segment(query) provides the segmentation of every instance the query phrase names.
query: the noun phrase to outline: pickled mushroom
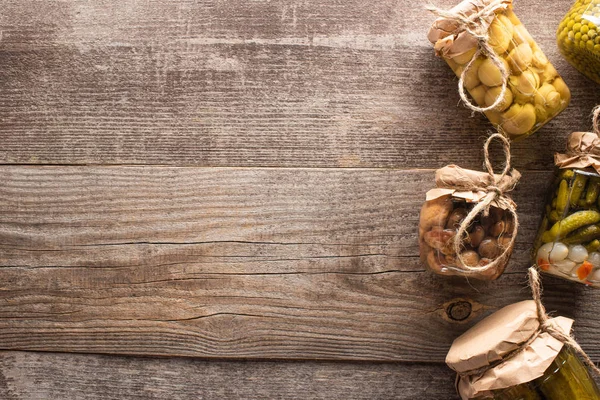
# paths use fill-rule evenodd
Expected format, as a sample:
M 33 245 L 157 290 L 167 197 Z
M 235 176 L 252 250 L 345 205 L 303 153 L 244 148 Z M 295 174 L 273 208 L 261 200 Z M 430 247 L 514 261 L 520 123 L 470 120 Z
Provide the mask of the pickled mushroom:
M 533 65 L 537 68 L 543 69 L 548 63 L 548 59 L 545 55 L 541 50 L 537 49 L 533 53 L 532 61 Z
M 478 265 L 480 258 L 478 253 L 474 251 L 470 250 L 469 250 L 462 253 L 461 254 L 464 265 L 473 267 Z
M 500 14 L 492 21 L 488 31 L 489 38 L 488 42 L 492 47 L 496 53 L 501 54 L 507 51 L 513 37 L 514 27 L 509 18 L 504 15 Z
M 478 76 L 478 72 L 479 68 L 483 61 L 483 58 L 479 58 L 475 60 L 471 64 L 467 71 L 464 75 L 464 84 L 467 89 L 470 90 L 476 87 L 481 83 Z M 456 75 L 462 75 L 462 69 L 461 73 Z
M 474 48 L 464 53 L 457 55 L 452 58 L 453 61 L 460 65 L 464 65 L 468 63 L 473 57 L 474 56 L 477 49 L 475 48 Z
M 552 83 L 556 90 L 560 95 L 562 99 L 568 102 L 570 99 L 570 91 L 567 86 L 562 79 L 563 78 L 556 78 Z
M 552 64 L 548 62 L 544 68 L 542 69 L 538 69 L 540 80 L 543 82 L 552 82 L 558 75 L 558 73 Z
M 532 104 L 528 103 L 523 105 L 517 104 L 513 104 L 503 115 L 504 121 L 501 126 L 504 131 L 512 135 L 521 135 L 527 133 L 534 127 L 536 120 L 536 115 L 535 108 Z
M 486 92 L 485 97 L 485 103 L 486 107 L 490 107 L 497 99 L 500 96 L 502 89 L 500 86 L 491 88 Z M 505 111 L 512 104 L 513 100 L 513 94 L 508 88 L 505 92 L 503 100 L 499 103 L 495 110 L 500 111 Z
M 500 111 L 489 110 L 485 112 L 486 116 L 493 125 L 499 125 L 502 123 L 503 119 L 502 114 Z
M 518 99 L 522 101 L 528 101 L 527 97 L 528 98 L 534 95 L 540 83 L 539 76 L 535 72 L 529 69 L 517 76 L 511 76 L 509 79 L 510 84 L 515 90 L 515 94 Z
M 531 65 L 533 57 L 533 53 L 531 47 L 528 43 L 522 43 L 512 50 L 509 54 L 507 59 L 513 72 L 518 73 L 525 70 Z
M 489 58 L 485 58 L 479 67 L 478 72 L 478 77 L 482 83 L 489 87 L 500 86 L 503 82 L 503 78 L 502 73 L 497 65 Z M 509 68 L 507 62 L 503 59 L 500 60 L 504 65 L 506 71 L 508 72 Z
M 514 33 L 513 38 L 514 42 L 518 45 L 525 43 L 530 45 L 532 46 L 536 43 L 532 37 L 527 30 L 524 25 L 520 24 L 514 26 Z
M 535 94 L 535 98 L 536 110 L 538 106 L 545 109 L 550 111 L 551 114 L 555 113 L 561 105 L 561 97 L 552 84 L 546 83 L 539 88 Z
M 477 104 L 481 105 L 485 104 L 485 98 L 487 90 L 487 88 L 485 85 L 481 85 L 471 90 L 469 92 Z
M 520 20 L 518 18 L 514 12 L 513 13 L 512 7 L 509 7 L 506 11 L 505 13 L 511 22 L 515 27 L 521 24 Z
M 501 251 L 499 247 L 496 239 L 491 237 L 486 237 L 481 243 L 478 249 L 479 254 L 482 258 L 486 258 L 493 259 L 499 255 Z

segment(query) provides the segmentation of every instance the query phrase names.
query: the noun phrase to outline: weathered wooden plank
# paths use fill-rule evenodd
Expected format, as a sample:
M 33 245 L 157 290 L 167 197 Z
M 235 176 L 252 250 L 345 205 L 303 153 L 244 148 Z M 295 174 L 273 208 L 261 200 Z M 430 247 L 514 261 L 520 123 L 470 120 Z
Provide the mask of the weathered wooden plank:
M 244 358 L 265 358 L 442 361 L 451 341 L 473 321 L 497 307 L 528 297 L 523 273 L 528 261 L 527 252 L 535 231 L 545 184 L 551 175 L 542 171 L 526 174 L 515 197 L 520 207 L 522 230 L 510 271 L 496 283 L 481 283 L 431 276 L 419 263 L 415 236 L 419 209 L 434 172 L 423 170 L 176 168 L 168 167 L 0 167 L 0 289 L 0 348 L 9 349 Z M 584 346 L 597 343 L 600 320 L 593 307 L 600 294 L 568 283 L 548 280 L 546 292 L 549 308 L 577 317 L 578 337 Z M 600 356 L 600 349 L 589 349 L 594 358 Z
M 448 154 L 459 155 L 464 167 L 481 166 L 480 146 L 488 125 L 482 116 L 470 117 L 470 112 L 457 102 L 456 80 L 441 60 L 435 58 L 424 34 L 434 18 L 424 10 L 422 0 L 365 2 L 361 1 L 312 0 L 303 2 L 229 0 L 225 1 L 101 0 L 92 4 L 73 1 L 6 0 L 0 18 L 3 36 L 0 42 L 0 123 L 1 163 L 106 164 L 153 164 L 222 166 L 381 167 L 435 168 L 447 162 Z M 597 88 L 578 74 L 557 53 L 553 30 L 572 2 L 568 0 L 550 7 L 540 0 L 516 3 L 518 13 L 573 89 L 573 106 L 533 138 L 515 145 L 515 162 L 518 167 L 540 169 L 551 165 L 553 152 L 562 149 L 567 132 L 589 128 L 588 112 L 600 99 Z M 438 6 L 451 6 L 455 0 L 439 0 Z
M 152 399 L 156 400 L 219 399 L 329 399 L 366 400 L 391 399 L 410 400 L 421 399 L 456 400 L 452 372 L 442 364 L 417 364 L 317 362 L 242 362 L 208 361 L 189 359 L 157 359 L 51 353 L 0 352 L 0 397 L 5 400 L 45 400 L 50 399 L 73 400 L 93 400 Z

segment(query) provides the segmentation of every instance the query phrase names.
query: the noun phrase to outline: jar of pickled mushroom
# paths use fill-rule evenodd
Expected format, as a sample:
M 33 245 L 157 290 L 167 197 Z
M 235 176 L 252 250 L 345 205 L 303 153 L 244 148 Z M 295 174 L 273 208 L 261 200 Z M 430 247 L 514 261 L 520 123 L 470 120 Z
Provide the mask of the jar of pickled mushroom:
M 420 212 L 419 234 L 420 254 L 422 262 L 433 272 L 442 275 L 460 275 L 482 280 L 494 280 L 502 274 L 512 253 L 518 226 L 515 205 L 506 193 L 512 190 L 520 177 L 519 171 L 511 170 L 508 164 L 502 174 L 494 174 L 488 162 L 488 173 L 463 169 L 455 165 L 450 165 L 436 171 L 436 187 L 427 192 L 426 200 Z M 508 144 L 507 139 L 497 133 L 486 142 L 486 155 L 489 142 L 495 137 L 499 137 Z
M 467 107 L 475 111 L 483 112 L 494 126 L 508 135 L 512 140 L 529 136 L 566 108 L 570 100 L 570 91 L 559 74 L 513 11 L 512 0 L 465 0 L 449 11 L 431 10 L 439 16 L 429 31 L 428 38 L 433 44 L 437 55 L 443 58 L 459 78 L 459 92 Z M 474 103 L 465 95 L 464 88 L 468 91 Z
M 566 154 L 555 154 L 555 163 L 558 169 L 545 206 L 545 213 L 533 247 L 534 263 L 544 272 L 566 279 L 583 283 L 600 288 L 600 139 L 596 132 L 574 132 L 569 135 Z M 600 116 L 600 108 L 596 108 L 596 115 Z M 599 129 L 596 123 L 595 129 Z
M 586 76 L 597 83 L 600 83 L 600 0 L 577 0 L 560 24 L 557 33 L 557 41 L 559 49 L 565 58 L 577 69 Z
M 543 327 L 539 320 L 535 300 L 525 300 L 505 307 L 481 321 L 454 341 L 446 357 L 446 364 L 458 374 L 456 387 L 462 399 L 527 400 L 600 400 L 600 392 L 590 374 L 572 346 L 557 339 Z M 573 320 L 562 317 L 548 319 L 552 327 L 565 335 L 569 335 Z

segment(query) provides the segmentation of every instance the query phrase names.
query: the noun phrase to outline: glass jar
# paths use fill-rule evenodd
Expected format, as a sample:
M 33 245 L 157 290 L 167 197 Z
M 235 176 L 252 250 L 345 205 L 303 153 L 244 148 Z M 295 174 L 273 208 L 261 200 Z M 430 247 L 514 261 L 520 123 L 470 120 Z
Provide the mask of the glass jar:
M 422 262 L 433 272 L 442 275 L 465 275 L 471 278 L 483 280 L 494 280 L 502 274 L 508 262 L 510 252 L 497 267 L 478 273 L 472 273 L 466 274 L 457 261 L 454 244 L 459 226 L 476 203 L 469 202 L 464 199 L 447 195 L 432 200 L 426 201 L 422 208 L 420 216 L 419 232 L 420 254 Z M 468 229 L 468 235 L 461 246 L 463 258 L 469 266 L 484 266 L 501 256 L 510 243 L 514 226 L 514 219 L 511 213 L 500 208 L 491 206 L 489 216 L 478 215 Z
M 534 262 L 541 271 L 566 279 L 598 287 L 600 286 L 600 203 L 599 199 L 600 187 L 600 175 L 594 170 L 590 168 L 582 169 L 560 169 L 558 173 L 545 206 L 545 213 L 533 249 Z
M 600 83 L 600 0 L 577 0 L 560 24 L 557 33 L 557 40 L 559 49 L 565 58 L 577 69 L 583 74 L 597 83 Z
M 600 393 L 586 366 L 575 349 L 568 344 L 555 338 L 543 324 L 548 323 L 555 332 L 570 336 L 574 320 L 561 316 L 544 318 L 544 323 L 540 319 L 540 313 L 545 313 L 538 300 L 526 300 L 506 306 L 480 321 L 453 341 L 446 357 L 446 364 L 457 373 L 456 387 L 461 399 L 530 400 L 600 400 Z M 534 297 L 539 296 L 539 291 L 534 291 Z
M 493 391 L 493 396 L 486 399 L 503 400 L 600 400 L 600 391 L 583 363 L 570 347 L 564 346 L 552 363 L 546 370 L 542 376 L 530 382 L 505 389 Z
M 488 29 L 489 43 L 499 56 L 509 74 L 507 90 L 500 104 L 485 114 L 493 125 L 507 134 L 512 140 L 528 137 L 566 108 L 570 100 L 570 91 L 561 77 L 515 14 L 510 3 L 505 10 L 496 11 L 496 15 Z M 477 105 L 482 108 L 492 106 L 500 94 L 503 81 L 501 71 L 491 59 L 482 56 L 473 61 L 464 77 L 464 86 Z M 465 52 L 459 51 L 457 55 L 451 47 L 457 44 L 446 45 L 448 33 L 443 30 L 444 17 L 436 21 L 429 34 L 429 40 L 436 44 L 436 49 L 459 78 L 477 51 L 474 47 Z M 454 9 L 465 9 L 464 1 Z

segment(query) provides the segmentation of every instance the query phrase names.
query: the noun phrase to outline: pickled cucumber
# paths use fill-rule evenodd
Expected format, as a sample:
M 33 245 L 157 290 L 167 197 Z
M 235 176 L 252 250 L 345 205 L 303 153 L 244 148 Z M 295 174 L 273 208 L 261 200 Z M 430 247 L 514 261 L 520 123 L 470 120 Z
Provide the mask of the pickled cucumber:
M 600 225 L 588 225 L 574 232 L 563 239 L 561 241 L 566 244 L 578 244 L 588 242 L 600 238 Z
M 591 206 L 595 204 L 598 198 L 598 196 L 600 192 L 600 180 L 596 178 L 597 179 L 591 179 L 588 185 L 587 191 L 586 192 L 585 201 L 588 206 Z
M 542 236 L 542 241 L 545 243 L 551 242 L 564 237 L 575 230 L 584 226 L 594 224 L 600 222 L 600 212 L 592 210 L 585 210 L 576 212 L 568 216 L 561 221 L 558 222 L 553 225 L 550 230 L 546 231 Z
M 559 214 L 563 214 L 569 201 L 568 184 L 564 178 L 560 183 L 556 200 L 556 208 Z
M 600 0 L 578 0 L 561 22 L 557 31 L 557 41 L 560 51 L 567 60 L 577 69 L 586 76 L 597 83 L 600 83 Z
M 554 400 L 599 400 L 598 389 L 586 368 L 573 352 L 571 349 L 565 346 L 552 363 L 547 371 L 553 372 L 534 380 L 538 387 L 539 392 L 543 395 L 543 399 Z
M 546 399 L 537 392 L 533 383 L 525 383 L 519 385 L 502 390 L 500 393 L 496 393 L 493 398 L 500 400 L 508 399 L 515 400 L 513 399 L 524 400 L 542 400 Z
M 587 181 L 588 177 L 584 175 L 578 174 L 575 178 L 572 185 L 571 190 L 569 197 L 569 200 L 571 207 L 576 207 L 586 186 Z
M 570 347 L 565 345 L 541 377 L 537 378 L 532 381 L 504 389 L 493 391 L 493 400 L 600 400 L 600 395 L 598 389 L 594 381 L 591 377 L 586 367 Z
M 587 251 L 590 253 L 592 252 L 596 252 L 599 248 L 600 250 L 600 240 L 597 239 L 590 242 L 590 243 L 585 246 Z

